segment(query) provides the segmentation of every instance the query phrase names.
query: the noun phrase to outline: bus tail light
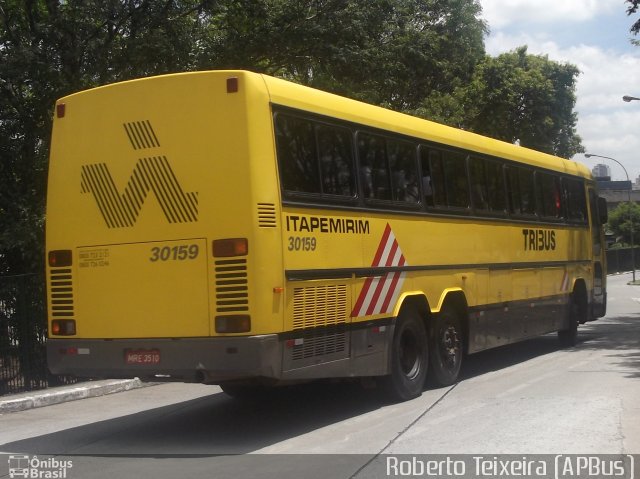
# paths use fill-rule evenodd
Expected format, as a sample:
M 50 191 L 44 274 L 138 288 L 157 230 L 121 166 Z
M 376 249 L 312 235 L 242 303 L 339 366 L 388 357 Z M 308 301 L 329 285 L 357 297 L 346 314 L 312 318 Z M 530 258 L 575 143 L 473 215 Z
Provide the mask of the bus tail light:
M 233 238 L 229 239 L 213 240 L 213 257 L 223 257 L 244 256 L 248 254 L 248 242 L 247 238 Z
M 76 335 L 76 324 L 75 320 L 53 320 L 51 324 L 51 334 L 58 336 L 69 336 Z
M 296 346 L 302 346 L 304 343 L 304 338 L 298 338 L 294 339 L 287 339 L 285 342 L 285 346 L 288 348 L 293 348 Z
M 72 250 L 55 250 L 48 253 L 48 262 L 50 267 L 67 267 L 72 265 Z
M 243 333 L 251 331 L 251 321 L 249 315 L 235 315 L 233 316 L 217 316 L 215 319 L 215 329 L 216 333 Z

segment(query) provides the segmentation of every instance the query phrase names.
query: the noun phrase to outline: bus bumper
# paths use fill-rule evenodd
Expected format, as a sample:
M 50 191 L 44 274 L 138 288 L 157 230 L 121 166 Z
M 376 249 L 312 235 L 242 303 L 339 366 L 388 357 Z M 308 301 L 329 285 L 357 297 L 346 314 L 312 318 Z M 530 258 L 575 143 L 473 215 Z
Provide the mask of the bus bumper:
M 80 377 L 105 378 L 129 378 L 138 377 L 142 379 L 191 382 L 202 382 L 212 384 L 230 380 L 261 377 L 279 379 L 282 372 L 282 344 L 277 335 L 262 335 L 260 336 L 208 338 L 156 339 L 49 339 L 47 343 L 47 356 L 49 369 L 54 374 L 67 374 Z

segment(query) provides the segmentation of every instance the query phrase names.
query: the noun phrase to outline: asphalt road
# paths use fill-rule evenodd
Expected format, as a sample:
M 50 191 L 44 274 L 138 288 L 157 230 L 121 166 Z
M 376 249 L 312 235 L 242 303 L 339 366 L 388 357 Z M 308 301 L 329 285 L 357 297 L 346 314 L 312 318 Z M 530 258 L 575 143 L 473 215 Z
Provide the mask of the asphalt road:
M 9 466 L 17 464 L 17 456 L 39 457 L 41 470 L 52 471 L 63 463 L 67 478 L 184 477 L 285 478 L 380 477 L 375 463 L 386 455 L 455 454 L 612 454 L 640 453 L 640 286 L 627 286 L 630 274 L 609 277 L 609 311 L 607 317 L 579 328 L 579 343 L 575 348 L 560 349 L 555 334 L 471 356 L 464 365 L 460 382 L 449 388 L 427 389 L 419 399 L 399 404 L 387 404 L 376 395 L 376 391 L 353 384 L 318 383 L 285 390 L 272 398 L 256 403 L 235 402 L 214 386 L 168 384 L 31 410 L 0 415 L 0 478 L 9 477 Z

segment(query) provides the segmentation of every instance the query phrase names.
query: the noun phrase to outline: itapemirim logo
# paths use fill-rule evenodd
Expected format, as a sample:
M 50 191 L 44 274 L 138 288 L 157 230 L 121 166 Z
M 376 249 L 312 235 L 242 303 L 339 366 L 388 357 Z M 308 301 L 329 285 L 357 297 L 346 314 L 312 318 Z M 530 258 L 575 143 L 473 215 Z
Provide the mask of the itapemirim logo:
M 81 193 L 91 193 L 108 227 L 113 228 L 132 227 L 136 223 L 141 209 L 149 193 L 153 192 L 168 222 L 173 223 L 196 222 L 198 218 L 198 192 L 185 192 L 176 177 L 166 156 L 158 155 L 139 158 L 122 194 L 116 186 L 108 166 L 104 163 L 83 165 L 81 172 Z M 123 124 L 125 131 L 134 150 L 151 149 L 161 147 L 149 120 Z

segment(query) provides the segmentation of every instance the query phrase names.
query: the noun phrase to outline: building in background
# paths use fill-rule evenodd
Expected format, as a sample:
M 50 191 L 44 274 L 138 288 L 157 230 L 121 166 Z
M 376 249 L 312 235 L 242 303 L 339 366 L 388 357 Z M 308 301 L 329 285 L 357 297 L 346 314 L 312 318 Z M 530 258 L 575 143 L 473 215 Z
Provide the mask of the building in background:
M 610 167 L 604 164 L 598 164 L 593 167 L 592 171 L 593 175 L 596 179 L 603 179 L 610 180 L 611 176 Z
M 629 200 L 629 190 L 631 190 L 631 201 L 635 202 L 640 200 L 640 176 L 636 181 L 635 185 L 630 181 L 626 180 L 616 181 L 612 181 L 611 176 L 611 170 L 609 166 L 604 164 L 596 164 L 592 170 L 593 175 L 597 182 L 599 194 L 606 199 L 609 211 L 615 208 L 618 204 Z

